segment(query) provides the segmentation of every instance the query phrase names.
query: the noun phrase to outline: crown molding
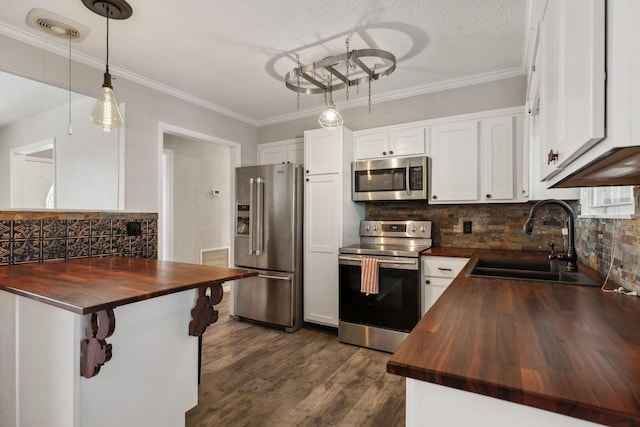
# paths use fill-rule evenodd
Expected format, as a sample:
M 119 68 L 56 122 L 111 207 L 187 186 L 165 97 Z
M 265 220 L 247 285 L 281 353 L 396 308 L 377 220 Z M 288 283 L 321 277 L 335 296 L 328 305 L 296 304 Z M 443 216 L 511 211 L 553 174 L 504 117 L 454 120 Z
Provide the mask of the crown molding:
M 185 92 L 145 77 L 120 67 L 110 64 L 110 70 L 113 75 L 186 101 L 207 109 L 254 126 L 258 126 L 258 122 L 255 120 Z M 69 53 L 68 48 L 53 42 L 43 36 L 31 33 L 0 22 L 0 34 L 1 34 L 33 46 L 64 57 L 68 57 Z M 71 56 L 74 61 L 94 68 L 101 69 L 104 67 L 104 61 L 79 52 L 72 52 Z

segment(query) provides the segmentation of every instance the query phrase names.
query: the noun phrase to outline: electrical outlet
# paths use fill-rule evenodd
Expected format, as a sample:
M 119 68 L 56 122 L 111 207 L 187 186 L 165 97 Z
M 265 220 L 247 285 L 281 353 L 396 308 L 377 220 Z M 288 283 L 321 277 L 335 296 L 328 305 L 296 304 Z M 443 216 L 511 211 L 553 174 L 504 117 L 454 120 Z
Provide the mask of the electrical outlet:
M 140 236 L 142 233 L 141 226 L 141 222 L 139 221 L 128 221 L 126 225 L 127 236 Z
M 472 232 L 472 221 L 463 221 L 463 234 L 471 234 Z

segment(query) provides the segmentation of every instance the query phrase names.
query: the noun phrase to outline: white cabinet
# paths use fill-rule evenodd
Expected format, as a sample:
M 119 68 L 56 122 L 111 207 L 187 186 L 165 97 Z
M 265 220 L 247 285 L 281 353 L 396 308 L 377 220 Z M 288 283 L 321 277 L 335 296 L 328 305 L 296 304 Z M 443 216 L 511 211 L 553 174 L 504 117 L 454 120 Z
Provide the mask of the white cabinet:
M 431 178 L 431 194 L 429 203 L 435 204 L 456 203 L 485 203 L 522 201 L 526 200 L 527 190 L 522 172 L 524 162 L 523 129 L 523 116 L 521 108 L 507 110 L 500 110 L 478 114 L 472 120 L 461 120 L 430 125 L 430 153 L 432 169 Z
M 542 176 L 554 175 L 563 169 L 604 137 L 605 109 L 605 0 L 570 0 L 556 1 L 547 1 L 547 6 L 539 28 L 539 50 L 536 60 L 536 69 L 540 74 L 540 95 L 541 133 L 543 144 Z
M 478 200 L 479 152 L 479 145 L 478 124 L 476 120 L 435 125 L 430 127 L 430 152 L 432 164 L 431 198 L 430 203 L 449 202 L 474 201 Z
M 466 258 L 435 256 L 421 256 L 421 281 L 423 288 L 423 295 L 422 314 L 424 315 L 462 270 L 469 260 Z
M 347 136 L 349 146 L 352 147 L 352 133 L 346 128 L 332 130 L 320 129 L 309 131 L 305 131 L 304 142 L 305 170 L 306 175 L 313 174 L 341 173 L 342 164 L 345 159 L 343 151 L 344 151 L 345 135 Z M 347 159 L 352 159 L 352 155 L 347 154 Z
M 269 143 L 258 144 L 258 164 L 261 165 L 271 164 L 292 163 L 302 165 L 304 162 L 304 144 L 302 139 L 295 139 L 291 140 Z
M 421 126 L 419 127 L 404 127 L 382 128 L 370 131 L 359 132 L 355 134 L 355 160 L 361 160 L 401 156 L 416 156 L 425 154 L 425 128 Z
M 338 327 L 338 259 L 339 247 L 359 242 L 359 221 L 364 218 L 364 205 L 351 202 L 350 181 L 350 165 L 353 159 L 353 134 L 347 128 L 333 130 L 320 129 L 305 132 L 305 204 L 304 237 L 304 321 Z
M 640 76 L 640 27 L 636 19 L 640 14 L 640 2 L 633 0 L 616 0 L 606 2 L 606 136 L 592 148 L 579 156 L 555 176 L 548 177 L 546 183 L 548 187 L 557 185 L 611 185 L 614 179 L 621 179 L 614 182 L 619 186 L 627 173 L 631 179 L 626 184 L 636 183 L 628 166 L 637 165 L 637 154 L 640 143 Z M 606 162 L 618 162 L 603 169 L 602 159 Z
M 482 192 L 481 196 L 486 200 L 514 200 L 514 175 L 515 171 L 514 164 L 514 146 L 515 136 L 513 130 L 513 116 L 499 116 L 482 120 L 481 125 L 482 136 L 481 141 L 482 162 L 480 172 Z

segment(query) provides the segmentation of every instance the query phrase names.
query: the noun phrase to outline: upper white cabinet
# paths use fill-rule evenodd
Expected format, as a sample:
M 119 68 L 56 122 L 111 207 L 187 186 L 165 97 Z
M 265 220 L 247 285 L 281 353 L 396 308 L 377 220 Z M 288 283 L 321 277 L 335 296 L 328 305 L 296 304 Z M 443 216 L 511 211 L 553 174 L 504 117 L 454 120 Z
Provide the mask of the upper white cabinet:
M 462 202 L 469 202 L 478 200 L 479 152 L 479 123 L 475 120 L 435 125 L 430 127 L 430 150 L 432 170 L 431 175 L 431 194 L 430 203 L 437 203 L 457 201 Z
M 547 2 L 539 27 L 539 39 L 535 61 L 535 78 L 530 79 L 531 84 L 539 85 L 539 99 L 535 101 L 537 110 L 539 106 L 543 158 L 540 164 L 540 176 L 545 177 L 557 174 L 604 137 L 605 109 L 605 0 L 552 0 Z
M 382 128 L 371 131 L 356 132 L 354 135 L 355 155 L 355 160 L 363 160 L 379 158 L 402 156 L 425 155 L 425 127 L 392 127 L 390 128 Z
M 637 18 L 640 14 L 640 2 L 636 0 L 613 0 L 606 3 L 606 137 L 598 142 L 589 150 L 580 155 L 556 175 L 547 178 L 546 186 L 565 185 L 611 185 L 613 179 L 618 183 L 632 172 L 629 167 L 637 164 L 638 147 L 640 147 L 640 75 L 640 29 Z M 573 1 L 581 7 L 589 5 L 591 10 L 597 6 L 597 21 L 598 25 L 605 14 L 601 2 L 587 2 Z M 636 183 L 631 174 L 629 184 Z M 598 37 L 598 41 L 604 40 L 604 36 Z M 584 10 L 580 16 L 584 16 Z
M 513 131 L 513 115 L 488 118 L 481 121 L 481 141 L 482 163 L 480 174 L 481 179 L 482 197 L 486 200 L 514 200 L 514 181 L 516 169 L 514 165 L 514 157 L 516 136 Z
M 304 162 L 304 143 L 302 139 L 294 139 L 291 140 L 269 143 L 258 144 L 258 164 L 261 165 L 271 164 L 292 163 L 302 165 Z
M 343 148 L 343 142 L 344 136 L 341 129 L 330 130 L 322 129 L 305 131 L 304 141 L 305 147 L 304 151 L 305 165 L 305 175 L 311 175 L 337 173 L 341 171 L 344 157 Z M 353 146 L 351 134 L 348 130 L 349 140 L 349 147 Z M 349 159 L 353 158 L 350 152 L 347 157 Z
M 461 120 L 448 123 L 434 124 L 430 126 L 431 192 L 429 203 L 435 204 L 448 203 L 480 203 L 526 201 L 528 180 L 522 174 L 524 162 L 527 160 L 523 145 L 523 114 L 520 108 L 474 114 L 467 120 Z

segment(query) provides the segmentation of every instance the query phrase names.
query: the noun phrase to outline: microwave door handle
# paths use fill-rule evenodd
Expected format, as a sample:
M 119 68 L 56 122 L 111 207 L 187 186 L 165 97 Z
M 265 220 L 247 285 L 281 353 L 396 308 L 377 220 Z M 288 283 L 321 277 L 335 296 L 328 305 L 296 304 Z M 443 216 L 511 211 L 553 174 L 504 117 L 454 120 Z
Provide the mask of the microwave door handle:
M 411 165 L 407 164 L 406 169 L 405 182 L 406 180 L 406 189 L 407 195 L 411 195 L 410 182 L 410 175 L 409 177 L 410 171 L 410 166 Z

